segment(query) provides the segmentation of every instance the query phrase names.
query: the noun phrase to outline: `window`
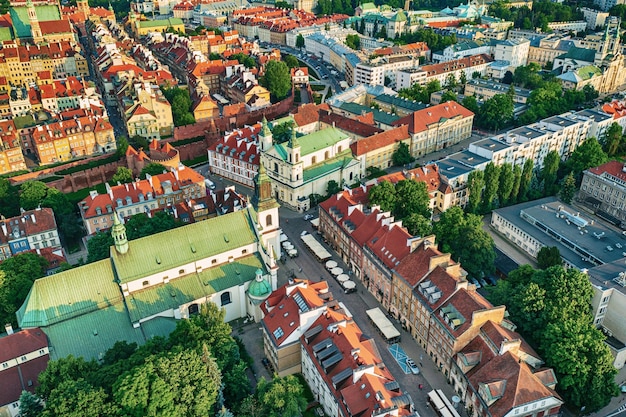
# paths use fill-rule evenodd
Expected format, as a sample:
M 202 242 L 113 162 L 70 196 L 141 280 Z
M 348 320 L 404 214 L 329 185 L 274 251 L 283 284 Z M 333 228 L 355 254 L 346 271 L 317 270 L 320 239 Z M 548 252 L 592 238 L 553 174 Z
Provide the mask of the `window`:
M 212 259 L 211 263 L 214 264 L 218 263 L 217 262 L 217 259 Z
M 149 281 L 147 280 L 146 280 L 142 282 L 142 286 L 144 286 L 144 287 L 149 285 Z
M 242 255 L 247 254 L 247 249 L 243 249 L 242 251 Z
M 316 156 L 312 156 L 312 160 L 311 163 L 314 164 L 316 163 Z
M 45 354 L 45 350 L 44 349 L 40 349 L 42 350 L 39 350 L 39 354 L 44 355 Z
M 221 295 L 221 306 L 224 306 L 229 304 L 232 303 L 230 292 L 227 291 Z
M 185 272 L 185 270 L 184 269 L 180 269 L 179 271 L 179 275 L 183 275 Z
M 266 226 L 271 226 L 272 224 L 272 217 L 271 215 L 267 215 L 266 218 Z

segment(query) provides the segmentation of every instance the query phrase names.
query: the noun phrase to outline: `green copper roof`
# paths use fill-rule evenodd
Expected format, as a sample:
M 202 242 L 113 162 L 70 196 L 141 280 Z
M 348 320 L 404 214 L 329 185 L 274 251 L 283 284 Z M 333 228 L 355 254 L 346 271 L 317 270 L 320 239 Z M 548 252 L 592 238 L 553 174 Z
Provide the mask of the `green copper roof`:
M 579 68 L 575 71 L 582 80 L 587 80 L 595 76 L 600 76 L 602 75 L 602 71 L 597 67 L 592 65 L 590 65 Z
M 339 169 L 348 167 L 360 163 L 352 155 L 352 151 L 348 148 L 340 153 L 336 157 L 322 162 L 305 169 L 303 173 L 303 181 L 307 182 L 326 175 L 330 172 L 335 171 Z
M 18 322 L 20 327 L 42 327 L 75 317 L 83 314 L 120 303 L 122 299 L 122 294 L 114 278 L 109 259 L 106 259 L 36 280 L 33 285 L 25 301 L 17 313 Z
M 594 62 L 595 58 L 596 51 L 592 49 L 581 48 L 573 46 L 564 54 L 557 57 L 563 59 L 571 59 L 583 61 L 588 62 Z
M 0 41 L 9 41 L 13 39 L 12 27 L 0 27 Z
M 167 18 L 169 19 L 157 20 L 153 20 L 139 21 L 138 24 L 140 28 L 166 27 L 172 27 L 176 25 L 184 25 L 182 19 L 178 18 Z
M 297 138 L 300 145 L 300 150 L 301 156 L 303 156 L 334 145 L 339 142 L 349 137 L 339 130 L 333 127 L 328 128 Z M 287 152 L 282 143 L 274 146 L 283 159 L 286 159 Z
M 263 297 L 270 294 L 272 291 L 271 285 L 266 278 L 262 278 L 261 281 L 254 280 L 249 284 L 248 292 L 251 296 L 256 297 Z
M 51 345 L 50 354 L 52 359 L 60 359 L 71 354 L 77 357 L 83 356 L 86 360 L 99 358 L 118 341 L 122 340 L 132 343 L 143 344 L 145 340 L 141 328 L 134 329 L 122 302 L 113 306 L 92 312 L 43 328 L 49 339 Z
M 371 2 L 367 2 L 369 3 L 364 3 L 360 6 L 362 11 L 369 10 L 377 10 L 377 8 L 375 4 Z
M 401 10 L 399 10 L 391 19 L 392 22 L 405 22 L 407 21 L 407 17 L 405 13 Z
M 129 242 L 129 251 L 125 254 L 120 254 L 112 246 L 111 254 L 120 283 L 126 283 L 159 272 L 178 267 L 197 260 L 211 257 L 252 243 L 257 240 L 252 228 L 247 210 L 243 210 L 213 218 L 208 221 L 202 221 L 153 235 L 138 239 Z
M 9 10 L 15 33 L 18 38 L 27 38 L 31 37 L 31 29 L 28 14 L 28 8 L 24 6 L 19 6 L 17 7 L 11 7 Z M 37 5 L 35 8 L 37 17 L 40 22 L 58 20 L 62 19 L 57 5 Z

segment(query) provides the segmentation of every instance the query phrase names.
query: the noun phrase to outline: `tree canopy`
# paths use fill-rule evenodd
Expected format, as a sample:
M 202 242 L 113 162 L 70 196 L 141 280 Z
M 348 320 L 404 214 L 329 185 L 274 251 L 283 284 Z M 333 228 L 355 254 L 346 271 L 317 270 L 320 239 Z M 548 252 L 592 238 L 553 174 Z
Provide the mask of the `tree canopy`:
M 0 322 L 6 323 L 10 323 L 17 328 L 17 322 L 15 314 L 26 299 L 34 281 L 39 278 L 44 276 L 47 263 L 46 259 L 39 255 L 32 253 L 21 253 L 7 259 L 0 264 Z
M 191 101 L 189 90 L 178 87 L 163 87 L 162 89 L 163 93 L 171 106 L 172 115 L 175 126 L 182 126 L 195 123 L 195 119 L 192 112 L 192 99 Z
M 434 223 L 433 230 L 439 241 L 440 249 L 444 252 L 449 252 L 456 261 L 461 263 L 466 271 L 474 277 L 482 277 L 494 272 L 494 262 L 496 257 L 494 242 L 490 235 L 482 229 L 482 219 L 477 215 L 469 213 L 465 214 L 460 207 L 455 206 L 441 213 L 439 221 Z
M 538 351 L 548 366 L 553 368 L 559 381 L 557 388 L 566 401 L 577 409 L 584 407 L 586 412 L 594 412 L 605 406 L 618 391 L 614 378 L 618 371 L 612 366 L 613 358 L 608 347 L 604 342 L 605 337 L 594 325 L 590 302 L 593 294 L 592 287 L 587 275 L 573 268 L 566 269 L 562 266 L 553 266 L 543 270 L 534 270 L 531 266 L 525 265 L 510 273 L 507 280 L 500 280 L 489 296 L 491 302 L 496 305 L 506 304 L 511 318 L 519 327 L 519 331 Z
M 597 140 L 598 139 L 592 137 L 586 140 L 574 150 L 572 154 L 565 163 L 566 171 L 573 174 L 577 184 L 580 184 L 582 178 L 582 174 L 586 169 L 604 164 L 608 161 L 608 157 Z
M 284 99 L 289 93 L 291 89 L 291 77 L 288 65 L 281 61 L 271 60 L 266 64 L 265 75 L 261 79 L 261 85 L 268 89 L 273 96 L 278 100 Z
M 396 166 L 402 166 L 411 163 L 416 159 L 411 155 L 408 145 L 404 142 L 398 142 L 398 146 L 392 155 L 393 164 Z
M 167 171 L 167 168 L 161 164 L 152 162 L 144 166 L 140 173 L 140 178 L 142 179 L 146 179 L 146 174 L 150 175 L 152 176 L 161 174 L 165 171 Z
M 426 183 L 422 181 L 406 180 L 402 180 L 394 185 L 388 181 L 384 181 L 372 187 L 369 192 L 369 200 L 371 204 L 379 205 L 382 211 L 389 211 L 393 213 L 394 217 L 401 220 L 408 217 L 413 214 L 418 214 L 430 220 L 431 213 L 429 207 L 430 199 Z
M 155 337 L 139 348 L 134 344 L 119 342 L 103 356 L 103 360 L 99 363 L 69 356 L 63 359 L 50 361 L 46 370 L 39 376 L 38 397 L 29 399 L 29 403 L 37 403 L 38 398 L 45 401 L 44 417 L 86 416 L 200 416 L 213 415 L 224 407 L 237 409 L 252 390 L 245 371 L 249 364 L 243 360 L 239 345 L 231 335 L 232 328 L 224 322 L 225 312 L 212 303 L 202 305 L 200 313 L 187 320 L 178 321 L 176 329 L 167 339 Z M 283 413 L 292 410 L 302 411 L 302 387 L 289 380 L 266 384 L 257 393 L 264 392 L 266 400 L 263 404 L 266 415 L 274 410 Z M 276 397 L 283 392 L 295 397 L 278 401 Z
M 544 246 L 539 251 L 537 255 L 537 262 L 540 269 L 546 269 L 552 266 L 562 265 L 563 263 L 559 249 L 555 246 L 550 247 Z
M 121 166 L 117 168 L 116 172 L 111 179 L 111 183 L 115 186 L 118 182 L 122 184 L 125 183 L 129 183 L 133 182 L 133 175 L 131 170 L 125 167 Z

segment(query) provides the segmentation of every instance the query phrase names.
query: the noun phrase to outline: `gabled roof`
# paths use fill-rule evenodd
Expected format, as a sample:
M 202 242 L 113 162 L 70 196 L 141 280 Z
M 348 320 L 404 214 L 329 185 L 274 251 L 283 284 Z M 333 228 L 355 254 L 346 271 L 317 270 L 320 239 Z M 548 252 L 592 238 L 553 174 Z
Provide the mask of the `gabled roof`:
M 447 119 L 473 117 L 474 113 L 470 111 L 461 105 L 453 101 L 448 101 L 448 102 L 429 107 L 422 110 L 419 110 L 392 123 L 394 126 L 408 124 L 410 132 L 414 134 L 428 130 L 429 126 L 445 122 Z
M 590 168 L 588 171 L 596 175 L 601 176 L 604 174 L 608 174 L 616 179 L 626 182 L 626 170 L 624 169 L 625 163 L 618 161 L 613 160 L 606 163 L 597 167 Z M 607 179 L 606 175 L 604 179 Z
M 272 342 L 278 347 L 288 340 L 292 343 L 297 342 L 298 339 L 289 338 L 296 330 L 303 334 L 307 329 L 301 329 L 300 314 L 316 309 L 333 300 L 327 283 L 323 281 L 316 283 L 306 280 L 301 280 L 297 279 L 293 284 L 286 284 L 272 293 L 268 298 L 265 303 L 261 304 L 261 308 L 264 312 L 263 323 Z
M 415 287 L 431 269 L 430 264 L 431 258 L 438 257 L 444 254 L 437 249 L 433 238 L 431 242 L 423 242 L 412 252 L 405 257 L 395 269 L 395 272 L 406 281 L 409 286 Z M 445 257 L 449 259 L 449 255 Z
M 487 392 L 493 395 L 495 400 L 489 407 L 490 414 L 494 417 L 505 417 L 513 408 L 534 402 L 538 402 L 549 398 L 553 398 L 562 403 L 557 393 L 544 385 L 542 381 L 534 375 L 527 364 L 518 360 L 511 352 L 507 352 L 502 355 L 494 357 L 469 378 L 471 385 L 480 393 L 479 385 L 484 385 Z M 491 402 L 488 398 L 482 398 L 486 401 Z M 498 386 L 491 385 L 498 382 Z
M 356 157 L 375 151 L 393 144 L 399 142 L 409 139 L 411 137 L 408 132 L 408 125 L 403 125 L 359 140 L 350 145 L 351 148 Z
M 483 297 L 474 290 L 468 290 L 464 288 L 460 288 L 442 305 L 438 308 L 433 316 L 456 338 L 465 332 L 472 324 L 472 320 L 474 312 L 493 308 L 493 306 Z
M 393 269 L 397 267 L 402 259 L 410 253 L 410 245 L 409 241 L 412 237 L 405 228 L 396 224 L 391 226 L 385 225 L 379 228 L 375 234 L 366 242 L 366 246 L 370 248 L 375 255 L 389 268 Z
M 25 329 L 4 337 L 0 338 L 0 363 L 6 362 L 12 359 L 17 359 L 26 354 L 38 351 L 48 346 L 47 337 L 45 333 L 40 328 L 33 328 L 29 329 Z M 7 404 L 0 401 L 0 405 Z M 2 375 L 2 370 L 0 370 L 0 375 Z
M 26 211 L 20 215 L 4 220 L 0 220 L 0 224 L 3 226 L 0 230 L 0 242 L 6 242 L 15 238 L 15 234 L 17 231 L 17 236 L 22 238 L 50 231 L 57 230 L 53 209 L 45 207 L 44 208 Z M 5 227 L 7 231 L 6 236 L 4 232 Z

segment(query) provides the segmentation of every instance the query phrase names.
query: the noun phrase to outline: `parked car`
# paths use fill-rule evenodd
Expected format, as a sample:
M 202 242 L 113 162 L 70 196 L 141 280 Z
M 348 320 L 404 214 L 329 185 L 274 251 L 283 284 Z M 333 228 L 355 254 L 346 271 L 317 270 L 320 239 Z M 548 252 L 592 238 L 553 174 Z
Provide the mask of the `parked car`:
M 494 286 L 497 285 L 497 278 L 491 275 L 489 276 L 487 276 L 486 279 L 489 284 Z
M 407 358 L 406 361 L 407 366 L 408 366 L 411 373 L 416 375 L 420 373 L 420 371 L 418 367 L 415 363 L 411 358 Z
M 475 285 L 477 289 L 482 287 L 478 280 L 477 279 L 473 277 L 469 277 L 470 282 Z
M 479 280 L 480 284 L 484 287 L 488 286 L 488 285 L 487 281 L 483 278 L 479 278 Z
M 307 221 L 311 220 L 315 217 L 314 216 L 313 214 L 305 214 L 304 216 L 304 220 Z

